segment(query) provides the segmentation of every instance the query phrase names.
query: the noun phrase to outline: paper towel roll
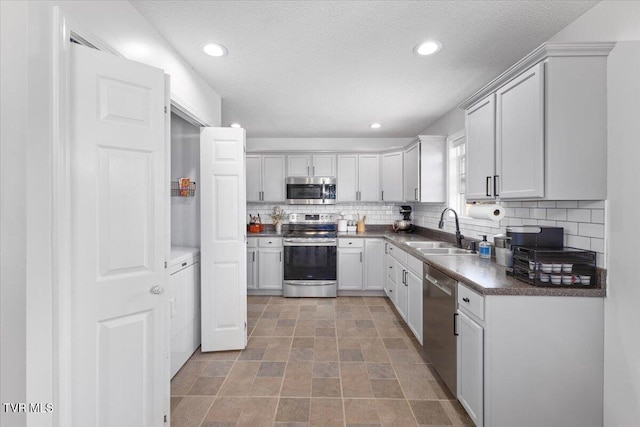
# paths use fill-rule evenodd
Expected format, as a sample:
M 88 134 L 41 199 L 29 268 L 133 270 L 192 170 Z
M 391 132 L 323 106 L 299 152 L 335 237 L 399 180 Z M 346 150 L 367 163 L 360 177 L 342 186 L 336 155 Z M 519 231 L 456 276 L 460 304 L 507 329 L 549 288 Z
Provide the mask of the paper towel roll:
M 469 215 L 471 218 L 482 219 L 487 219 L 495 221 L 499 221 L 505 216 L 505 212 L 503 207 L 499 205 L 495 204 L 473 204 L 469 209 Z

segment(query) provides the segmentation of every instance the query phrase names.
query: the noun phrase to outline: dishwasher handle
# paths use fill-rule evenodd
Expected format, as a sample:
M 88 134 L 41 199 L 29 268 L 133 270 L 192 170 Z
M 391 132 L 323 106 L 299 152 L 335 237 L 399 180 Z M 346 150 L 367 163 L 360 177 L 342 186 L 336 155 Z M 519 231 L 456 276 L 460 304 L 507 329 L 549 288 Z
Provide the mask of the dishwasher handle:
M 452 296 L 452 291 L 450 288 L 446 287 L 440 283 L 437 279 L 432 276 L 428 274 L 425 275 L 426 280 L 441 290 L 449 296 Z

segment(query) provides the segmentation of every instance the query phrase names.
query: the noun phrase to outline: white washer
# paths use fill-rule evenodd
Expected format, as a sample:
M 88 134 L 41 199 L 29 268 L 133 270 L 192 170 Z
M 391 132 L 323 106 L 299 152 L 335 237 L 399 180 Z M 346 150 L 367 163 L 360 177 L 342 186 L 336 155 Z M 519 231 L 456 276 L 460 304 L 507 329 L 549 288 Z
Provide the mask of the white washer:
M 171 353 L 170 358 L 171 374 L 172 378 L 201 344 L 200 323 L 200 250 L 197 248 L 173 246 L 171 250 L 170 277 L 169 281 L 171 316 Z

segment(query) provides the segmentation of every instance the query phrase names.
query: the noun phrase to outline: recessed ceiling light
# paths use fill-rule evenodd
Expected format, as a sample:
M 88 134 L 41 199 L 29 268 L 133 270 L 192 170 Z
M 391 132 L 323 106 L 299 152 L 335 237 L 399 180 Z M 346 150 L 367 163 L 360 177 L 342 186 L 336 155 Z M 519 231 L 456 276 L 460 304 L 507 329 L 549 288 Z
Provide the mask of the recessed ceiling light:
M 241 128 L 242 126 L 238 123 L 232 123 L 231 122 L 230 127 L 235 128 Z
M 373 129 L 377 129 L 381 128 L 381 124 L 379 123 L 373 123 L 368 126 Z
M 216 43 L 209 43 L 203 46 L 203 48 L 204 52 L 211 56 L 218 57 L 227 56 L 228 52 L 226 48 L 220 44 Z
M 442 44 L 436 40 L 429 40 L 419 44 L 414 47 L 414 53 L 421 56 L 433 54 L 437 52 L 442 48 Z

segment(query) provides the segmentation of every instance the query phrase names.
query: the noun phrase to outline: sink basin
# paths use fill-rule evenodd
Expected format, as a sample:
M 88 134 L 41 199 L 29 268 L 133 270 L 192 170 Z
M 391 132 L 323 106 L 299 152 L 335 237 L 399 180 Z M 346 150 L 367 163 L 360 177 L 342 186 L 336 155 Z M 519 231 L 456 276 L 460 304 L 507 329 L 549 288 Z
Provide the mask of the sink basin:
M 444 248 L 440 247 L 441 248 L 417 248 L 420 252 L 426 255 L 477 255 L 477 253 L 474 253 L 469 250 L 458 248 L 452 247 L 448 247 Z
M 413 241 L 409 242 L 404 243 L 411 247 L 415 248 L 419 250 L 422 249 L 445 248 L 452 248 L 452 245 L 450 243 L 434 241 Z

